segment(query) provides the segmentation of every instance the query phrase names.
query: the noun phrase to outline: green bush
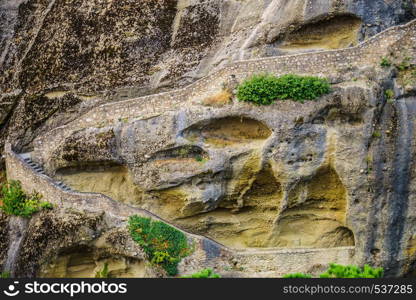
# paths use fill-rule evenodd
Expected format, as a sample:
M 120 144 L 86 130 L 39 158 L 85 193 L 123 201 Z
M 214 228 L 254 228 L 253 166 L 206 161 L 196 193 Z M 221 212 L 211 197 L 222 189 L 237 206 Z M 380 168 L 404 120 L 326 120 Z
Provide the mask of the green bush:
M 389 89 L 385 90 L 385 96 L 387 100 L 390 100 L 394 98 L 395 96 L 395 94 L 393 90 L 392 89 Z
M 407 57 L 399 64 L 395 66 L 400 70 L 398 71 L 404 71 L 411 68 L 411 64 L 410 62 L 411 58 L 409 57 Z
M 96 278 L 109 278 L 109 274 L 108 263 L 104 263 L 103 269 L 99 271 L 96 272 L 95 277 Z
M 42 202 L 40 201 L 42 197 L 41 195 L 35 192 L 29 195 L 24 192 L 19 181 L 9 181 L 11 182 L 5 183 L 1 186 L 1 190 L 0 201 L 1 203 L 0 208 L 5 214 L 25 217 L 29 217 L 33 214 L 43 209 L 49 209 L 53 208 L 51 203 L 46 202 Z
M 242 101 L 252 102 L 259 105 L 267 105 L 271 104 L 278 99 L 283 100 L 290 99 L 302 102 L 305 100 L 313 100 L 318 98 L 321 96 L 330 92 L 330 83 L 325 79 L 308 76 L 301 76 L 289 74 L 278 77 L 271 75 L 255 75 L 248 79 L 238 86 L 237 91 L 237 98 Z
M 190 248 L 188 244 L 187 237 L 180 231 L 160 221 L 154 221 L 149 218 L 140 217 L 135 215 L 130 217 L 128 226 L 132 239 L 139 244 L 147 255 L 150 261 L 154 264 L 159 265 L 167 271 L 168 275 L 173 276 L 177 274 L 177 266 L 180 260 L 190 254 Z
M 376 130 L 375 130 L 372 135 L 374 138 L 381 138 L 382 137 L 382 133 L 380 131 Z
M 306 274 L 302 273 L 291 273 L 293 274 L 288 274 L 283 276 L 283 278 L 311 278 L 311 275 Z
M 11 276 L 10 272 L 6 271 L 0 273 L 0 278 L 3 279 L 7 279 L 11 277 Z
M 390 60 L 386 57 L 384 57 L 381 59 L 380 66 L 383 67 L 390 67 L 392 64 Z
M 367 265 L 362 268 L 355 266 L 346 266 L 335 264 L 330 264 L 330 268 L 324 273 L 320 275 L 320 278 L 382 278 L 384 273 L 383 268 L 373 268 Z
M 175 262 L 175 258 L 171 257 L 169 253 L 166 251 L 155 251 L 153 257 L 151 261 L 152 264 L 161 265 L 166 264 L 173 263 Z
M 221 278 L 221 276 L 220 275 L 215 273 L 212 269 L 204 269 L 199 272 L 189 275 L 182 276 L 181 278 Z
M 277 98 L 278 93 L 277 86 L 278 86 L 276 77 L 271 75 L 255 75 L 248 79 L 238 86 L 237 91 L 237 98 L 241 101 L 246 101 L 253 102 L 260 105 L 268 105 L 273 103 Z
M 325 272 L 318 277 L 323 278 L 382 278 L 384 274 L 383 268 L 373 268 L 367 265 L 362 268 L 356 267 L 358 266 L 353 266 L 349 265 L 345 266 L 332 263 L 326 272 Z M 295 273 L 293 274 L 288 274 L 282 277 L 285 278 L 311 278 L 311 276 L 307 274 L 299 273 Z

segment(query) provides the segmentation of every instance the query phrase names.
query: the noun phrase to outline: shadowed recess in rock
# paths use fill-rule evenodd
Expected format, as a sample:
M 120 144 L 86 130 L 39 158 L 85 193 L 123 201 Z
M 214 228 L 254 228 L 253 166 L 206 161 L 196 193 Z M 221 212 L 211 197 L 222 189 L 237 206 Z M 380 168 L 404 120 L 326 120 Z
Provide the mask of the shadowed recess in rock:
M 322 167 L 311 180 L 307 182 L 299 183 L 289 194 L 287 208 L 282 211 L 275 226 L 273 235 L 271 238 L 271 244 L 283 247 L 329 247 L 350 246 L 354 245 L 354 237 L 352 232 L 345 226 L 347 204 L 346 195 L 346 190 L 335 170 L 331 167 Z
M 271 130 L 261 122 L 253 119 L 240 116 L 235 116 L 229 117 L 204 121 L 194 125 L 187 129 L 183 133 L 184 137 L 189 140 L 194 142 L 199 141 L 210 145 L 214 147 L 224 147 L 253 142 L 266 140 L 271 134 Z
M 145 265 L 144 261 L 137 260 L 124 257 L 116 257 L 118 256 L 100 258 L 91 248 L 85 247 L 79 247 L 75 249 L 71 249 L 60 254 L 53 261 L 48 264 L 43 266 L 43 268 L 40 272 L 40 277 L 45 278 L 93 278 L 97 276 L 97 273 L 102 272 L 107 265 L 108 272 L 103 272 L 109 278 L 140 278 L 145 276 Z
M 187 158 L 193 158 L 195 159 L 200 157 L 204 157 L 206 158 L 208 156 L 206 152 L 202 149 L 200 147 L 194 146 L 180 146 L 182 147 L 178 147 L 160 151 L 154 154 L 152 158 L 154 160 L 163 160 Z
M 345 15 L 343 16 L 337 16 L 327 19 L 305 24 L 296 30 L 288 34 L 280 47 L 282 49 L 292 51 L 310 49 L 330 49 L 345 48 L 351 46 L 355 46 L 358 42 L 358 36 L 361 26 L 361 20 L 354 16 Z
M 209 159 L 209 155 L 204 150 L 199 147 L 195 146 L 181 146 L 157 152 L 151 157 L 149 162 L 150 168 L 159 172 L 164 173 L 169 173 L 170 174 L 176 172 L 184 173 L 188 172 L 193 173 L 198 169 Z
M 101 193 L 124 203 L 135 204 L 140 203 L 142 192 L 138 186 L 133 183 L 133 180 L 131 175 L 126 167 L 117 165 L 107 166 L 89 165 L 91 166 L 83 166 L 83 168 L 64 168 L 57 171 L 56 178 L 63 181 L 74 189 L 83 192 L 90 192 Z

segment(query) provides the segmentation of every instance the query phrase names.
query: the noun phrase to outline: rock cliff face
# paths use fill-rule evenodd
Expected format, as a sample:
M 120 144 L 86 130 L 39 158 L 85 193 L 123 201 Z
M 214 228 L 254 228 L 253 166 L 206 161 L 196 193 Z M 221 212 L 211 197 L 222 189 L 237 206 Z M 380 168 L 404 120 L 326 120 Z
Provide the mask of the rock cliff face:
M 114 277 L 164 276 L 144 264 L 145 255 L 132 244 L 124 229 L 125 224 L 117 214 L 125 205 L 146 210 L 193 234 L 204 235 L 240 252 L 212 249 L 204 244 L 181 267 L 183 272 L 205 263 L 217 269 L 223 264 L 235 269 L 227 276 L 278 276 L 276 269 L 302 271 L 301 258 L 291 266 L 281 266 L 276 255 L 268 260 L 255 251 L 272 248 L 294 253 L 301 248 L 333 253 L 339 249 L 353 249 L 347 256 L 327 254 L 344 262 L 384 266 L 388 276 L 412 275 L 416 266 L 415 180 L 416 46 L 414 24 L 381 36 L 377 43 L 365 50 L 330 52 L 321 56 L 290 57 L 284 68 L 267 61 L 242 69 L 244 62 L 235 64 L 231 78 L 221 75 L 221 69 L 235 61 L 351 47 L 394 25 L 406 23 L 415 17 L 415 1 L 257 0 L 200 1 L 196 0 L 118 1 L 38 0 L 16 1 L 2 0 L 0 4 L 0 85 L 1 89 L 0 116 L 2 144 L 7 138 L 15 152 L 32 152 L 31 158 L 43 166 L 48 176 L 78 191 L 100 193 L 112 198 L 113 213 L 98 205 L 93 212 L 81 205 L 74 210 L 65 206 L 65 197 L 59 199 L 60 206 L 54 211 L 37 215 L 27 224 L 13 272 L 17 276 L 93 276 L 107 262 Z M 238 102 L 233 94 L 236 84 L 252 73 L 269 70 L 280 74 L 291 72 L 326 76 L 332 84 L 332 92 L 316 101 L 301 103 L 283 100 L 265 108 Z M 182 87 L 208 74 L 214 79 L 203 82 L 208 87 L 198 94 L 175 93 L 134 100 L 152 103 L 147 110 L 133 115 L 135 103 L 123 99 Z M 10 261 L 10 246 L 15 238 L 8 217 L 0 215 L 0 265 Z M 24 186 L 50 194 L 50 187 L 26 182 Z M 24 180 L 24 171 L 8 170 L 9 177 Z M 319 60 L 335 60 L 331 68 L 320 68 Z M 306 267 L 315 270 L 324 259 L 316 254 L 316 264 Z M 383 57 L 388 58 L 389 66 L 380 66 Z M 110 221 L 108 214 L 115 214 L 120 219 Z M 236 264 L 247 269 L 238 273 Z
M 1 0 L 0 5 L 0 76 L 2 140 L 9 136 L 19 141 L 20 147 L 28 147 L 38 132 L 67 122 L 71 117 L 70 112 L 80 113 L 87 107 L 96 105 L 97 98 L 118 91 L 127 97 L 136 96 L 185 85 L 232 61 L 250 58 L 279 55 L 292 52 L 339 48 L 351 46 L 393 25 L 404 23 L 414 17 L 415 7 L 413 0 L 397 1 L 372 0 L 348 1 L 329 0 L 317 1 L 298 0 L 294 1 L 234 0 L 218 1 L 179 0 L 135 1 L 56 1 L 34 0 L 21 1 Z M 69 99 L 59 100 L 55 97 L 65 94 Z

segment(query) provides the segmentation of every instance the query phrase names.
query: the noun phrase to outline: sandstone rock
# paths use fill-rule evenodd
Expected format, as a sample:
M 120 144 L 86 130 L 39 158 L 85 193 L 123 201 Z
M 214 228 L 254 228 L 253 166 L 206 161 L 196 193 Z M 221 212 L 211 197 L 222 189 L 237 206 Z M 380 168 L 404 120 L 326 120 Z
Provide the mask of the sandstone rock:
M 111 95 L 117 90 L 117 97 L 132 97 L 180 86 L 195 80 L 232 61 L 243 59 L 284 54 L 289 47 L 293 51 L 305 51 L 351 46 L 391 26 L 411 20 L 415 13 L 414 2 L 409 0 L 389 2 L 381 1 L 308 1 L 304 0 L 290 1 L 283 0 L 265 1 L 259 0 L 237 1 L 174 1 L 168 0 L 150 1 L 91 1 L 87 3 L 76 0 L 63 2 L 57 1 L 16 1 L 2 0 L 0 14 L 0 71 L 1 109 L 2 141 L 11 133 L 13 139 L 20 141 L 20 147 L 30 147 L 30 143 L 36 135 L 33 126 L 43 129 L 48 119 L 56 117 L 51 110 L 43 108 L 38 113 L 44 114 L 45 118 L 33 124 L 29 121 L 32 113 L 26 113 L 23 107 L 32 105 L 33 95 L 41 96 L 52 91 L 60 93 L 71 91 L 81 96 Z M 42 105 L 51 106 L 50 102 L 41 97 L 36 100 Z M 52 120 L 53 126 L 63 125 L 64 120 Z M 3 94 L 17 94 L 12 101 Z M 56 103 L 60 108 L 64 104 Z
M 387 28 L 414 18 L 414 1 L 309 1 L 305 0 L 149 1 L 11 1 L 0 1 L 0 90 L 0 147 L 7 138 L 7 170 L 9 178 L 21 180 L 26 190 L 39 190 L 56 208 L 33 217 L 27 226 L 14 273 L 17 277 L 60 277 L 93 276 L 107 264 L 112 277 L 159 277 L 167 274 L 145 262 L 147 258 L 126 232 L 126 218 L 132 214 L 160 217 L 182 229 L 194 244 L 194 252 L 180 263 L 181 275 L 209 266 L 224 275 L 242 277 L 281 276 L 285 272 L 318 272 L 334 259 L 341 263 L 368 264 L 385 267 L 387 276 L 413 275 L 416 262 L 415 239 L 414 140 L 416 42 L 414 24 L 387 31 L 369 42 L 347 50 L 319 52 L 353 46 Z M 278 101 L 267 107 L 238 102 L 233 95 L 238 84 L 250 75 L 261 72 L 306 74 L 329 78 L 333 91 L 315 102 Z M 0 214 L 0 249 L 10 246 L 9 219 Z M 15 153 L 30 152 L 30 157 L 44 168 L 47 175 L 38 174 Z M 74 190 L 62 190 L 55 181 L 62 180 Z M 382 57 L 388 57 L 391 67 L 380 67 Z M 173 89 L 171 92 L 135 99 L 139 96 Z M 203 79 L 184 89 L 176 89 L 206 75 Z M 388 100 L 386 90 L 393 90 L 395 101 Z M 7 253 L 0 250 L 0 263 L 4 263 Z M 281 57 L 243 61 L 268 56 Z M 306 55 L 282 56 L 300 52 Z

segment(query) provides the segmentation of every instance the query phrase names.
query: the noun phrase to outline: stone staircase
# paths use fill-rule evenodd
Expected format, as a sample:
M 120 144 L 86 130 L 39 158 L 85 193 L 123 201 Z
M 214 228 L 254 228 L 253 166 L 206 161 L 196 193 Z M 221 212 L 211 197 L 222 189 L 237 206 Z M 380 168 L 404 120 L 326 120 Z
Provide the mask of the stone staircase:
M 41 175 L 48 176 L 42 167 L 38 164 L 32 161 L 31 157 L 31 153 L 23 153 L 19 156 L 23 159 L 27 165 L 31 167 L 37 174 Z M 72 189 L 66 185 L 61 181 L 55 181 L 55 184 L 63 190 L 67 192 L 72 191 Z

